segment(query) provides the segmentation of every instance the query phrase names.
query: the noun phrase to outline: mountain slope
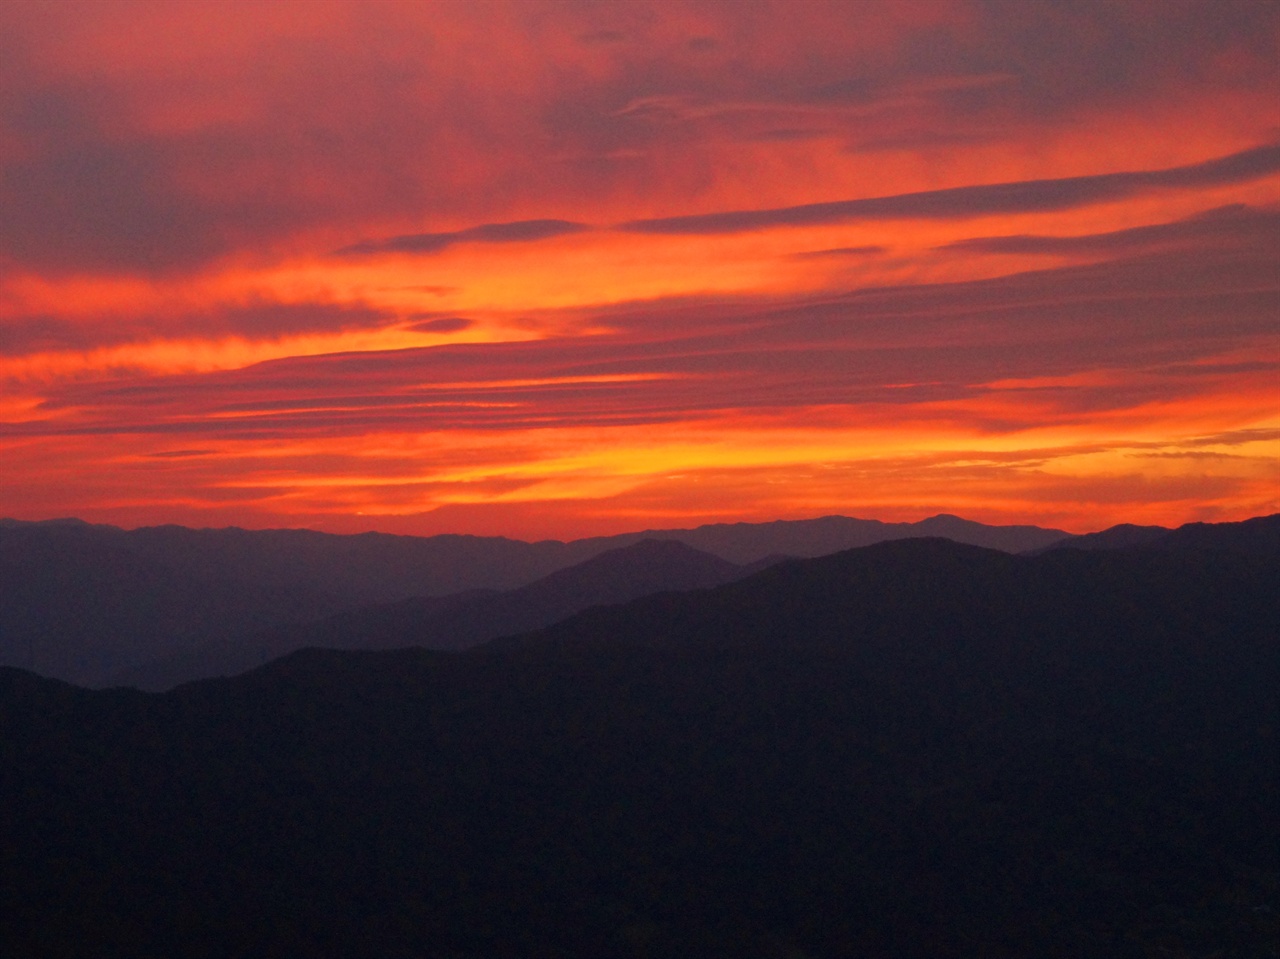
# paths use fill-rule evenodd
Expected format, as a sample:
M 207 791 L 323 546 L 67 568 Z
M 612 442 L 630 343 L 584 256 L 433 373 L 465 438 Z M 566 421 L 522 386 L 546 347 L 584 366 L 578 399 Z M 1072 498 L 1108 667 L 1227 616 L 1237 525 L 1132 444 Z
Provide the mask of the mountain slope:
M 897 539 L 939 536 L 958 542 L 1018 553 L 1047 546 L 1069 536 L 1064 531 L 1030 526 L 990 526 L 943 514 L 914 523 L 891 523 L 840 516 L 829 516 L 808 520 L 704 525 L 693 529 L 655 530 L 607 538 L 612 542 L 620 544 L 644 538 L 674 539 L 739 564 L 750 564 L 770 555 L 785 555 L 808 558 Z M 598 540 L 578 540 L 574 545 L 602 542 Z
M 1165 550 L 1212 550 L 1247 553 L 1260 556 L 1276 556 L 1276 541 L 1280 539 L 1280 513 L 1268 516 L 1257 517 L 1237 523 L 1210 524 L 1206 523 L 1188 523 L 1172 531 L 1168 535 L 1152 543 L 1153 548 Z
M 1026 551 L 1032 553 L 1058 549 L 1114 549 L 1148 545 L 1165 536 L 1173 530 L 1159 526 L 1142 526 L 1131 524 L 1119 524 L 1101 531 L 1066 538 L 1041 549 Z
M 754 571 L 684 545 L 678 541 L 643 540 L 635 544 L 615 549 L 516 589 L 505 592 L 478 590 L 441 598 L 414 598 L 397 603 L 343 612 L 314 623 L 289 624 L 248 637 L 212 643 L 178 657 L 158 661 L 118 674 L 116 684 L 158 690 L 196 679 L 234 675 L 301 648 L 380 649 L 414 646 L 436 649 L 462 649 L 493 638 L 538 629 L 592 606 L 615 604 L 658 592 L 707 588 L 744 577 Z
M 710 591 L 660 595 L 581 613 L 548 629 L 458 653 L 303 651 L 236 679 L 195 683 L 159 697 L 120 689 L 93 693 L 0 670 L 0 844 L 13 858 L 0 883 L 0 911 L 19 950 L 72 953 L 88 940 L 103 953 L 377 955 L 694 955 L 785 956 L 1266 955 L 1276 942 L 1280 838 L 1271 804 L 1279 784 L 1280 550 L 1234 549 L 1221 529 L 1215 547 L 1058 552 L 1024 558 L 933 539 L 891 542 L 815 560 L 787 562 Z
M 1250 518 L 1242 522 L 1214 524 L 1196 522 L 1185 524 L 1175 529 L 1157 526 L 1140 526 L 1121 524 L 1099 532 L 1068 537 L 1042 549 L 1025 551 L 1032 554 L 1061 549 L 1120 549 L 1132 547 L 1145 547 L 1164 550 L 1189 548 L 1200 549 L 1221 549 L 1238 552 L 1268 553 L 1273 551 L 1280 527 L 1280 514 Z
M 345 537 L 305 530 L 188 529 L 169 525 L 128 531 L 71 520 L 32 524 L 0 519 L 0 664 L 32 668 L 45 675 L 100 686 L 153 662 L 181 658 L 204 646 L 240 643 L 246 650 L 236 661 L 252 666 L 265 654 L 253 635 L 285 624 L 310 622 L 341 611 L 417 597 L 439 597 L 474 589 L 511 590 L 607 551 L 651 538 L 679 541 L 735 562 L 752 563 L 772 554 L 815 555 L 913 533 L 915 526 L 829 517 L 820 520 L 705 527 L 575 541 L 527 543 L 506 538 L 445 535 L 425 538 L 369 533 Z M 987 527 L 958 520 L 955 535 L 1037 545 L 1066 534 L 1016 527 Z
M 562 567 L 563 544 L 534 544 L 470 537 L 413 538 L 378 535 L 336 536 L 303 530 L 249 531 L 156 527 L 128 531 L 76 522 L 29 523 L 0 522 L 0 662 L 88 685 L 101 685 L 123 670 L 191 651 L 210 642 L 248 636 L 281 624 L 306 622 L 366 604 L 481 585 L 510 588 Z
M 323 616 L 343 607 L 334 596 L 304 585 L 259 582 L 215 568 L 182 570 L 125 546 L 120 537 L 85 526 L 61 524 L 40 529 L 0 529 L 0 663 L 31 668 L 41 673 L 91 685 L 121 669 L 177 650 L 191 649 L 217 637 L 260 630 L 281 623 Z

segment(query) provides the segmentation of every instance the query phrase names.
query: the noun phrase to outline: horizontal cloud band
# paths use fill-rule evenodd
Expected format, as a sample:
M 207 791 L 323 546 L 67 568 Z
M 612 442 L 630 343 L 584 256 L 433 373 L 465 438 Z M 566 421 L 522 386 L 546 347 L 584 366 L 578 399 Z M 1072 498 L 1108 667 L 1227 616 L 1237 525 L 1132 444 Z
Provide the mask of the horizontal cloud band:
M 354 256 L 385 253 L 435 253 L 460 243 L 509 243 L 533 241 L 583 232 L 590 229 L 587 225 L 558 219 L 538 219 L 523 221 L 487 224 L 459 231 L 401 235 L 379 240 L 366 240 L 335 251 L 338 256 Z
M 818 225 L 851 220 L 897 219 L 960 219 L 987 215 L 1053 211 L 1124 199 L 1149 189 L 1213 187 L 1261 178 L 1280 171 L 1280 144 L 1269 144 L 1201 163 L 1164 169 L 968 186 L 879 197 L 815 203 L 771 209 L 734 211 L 631 221 L 616 228 L 631 233 L 695 235 L 745 232 L 762 228 Z
M 1152 189 L 1195 189 L 1252 181 L 1280 172 L 1280 143 L 1264 145 L 1196 164 L 1149 171 L 1136 171 L 958 187 L 888 196 L 815 203 L 768 209 L 731 211 L 630 221 L 607 228 L 557 218 L 484 224 L 458 231 L 420 233 L 365 240 L 338 250 L 335 255 L 347 257 L 392 253 L 434 254 L 461 243 L 503 244 L 529 242 L 596 230 L 659 235 L 707 235 L 739 233 L 768 228 L 813 226 L 858 220 L 926 219 L 953 220 L 992 215 L 1058 211 L 1125 199 Z M 812 252 L 812 256 L 873 253 L 880 248 L 862 247 Z

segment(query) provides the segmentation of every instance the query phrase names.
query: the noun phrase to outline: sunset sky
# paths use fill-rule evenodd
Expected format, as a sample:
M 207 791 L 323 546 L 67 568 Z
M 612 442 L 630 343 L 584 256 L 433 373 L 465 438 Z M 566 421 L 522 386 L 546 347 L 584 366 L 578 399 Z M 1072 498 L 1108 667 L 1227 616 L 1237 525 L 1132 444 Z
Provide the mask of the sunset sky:
M 1280 3 L 470 2 L 7 2 L 0 4 L 0 515 L 32 520 L 74 515 L 94 522 L 502 534 L 525 539 L 834 514 L 907 521 L 946 511 L 978 520 L 1092 530 L 1118 523 L 1222 522 L 1280 510 Z

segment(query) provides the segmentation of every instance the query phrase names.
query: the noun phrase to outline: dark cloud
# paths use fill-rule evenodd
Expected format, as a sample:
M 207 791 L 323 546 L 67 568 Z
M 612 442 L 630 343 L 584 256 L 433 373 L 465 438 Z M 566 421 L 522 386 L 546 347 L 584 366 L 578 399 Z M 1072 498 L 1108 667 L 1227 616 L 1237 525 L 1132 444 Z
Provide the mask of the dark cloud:
M 1210 245 L 1216 247 L 1261 244 L 1274 248 L 1280 241 L 1280 212 L 1252 209 L 1242 204 L 1219 208 L 1178 222 L 1151 225 L 1097 234 L 1071 236 L 1021 235 L 969 238 L 947 244 L 939 249 L 998 254 L 1082 254 L 1105 255 L 1129 253 L 1189 244 Z
M 806 226 L 858 220 L 925 219 L 961 219 L 996 214 L 1056 211 L 1123 199 L 1154 189 L 1194 189 L 1246 182 L 1280 172 L 1280 144 L 1269 144 L 1196 164 L 1164 169 L 962 187 L 889 196 L 808 204 L 772 209 L 734 211 L 632 221 L 615 227 L 624 232 L 655 234 L 703 235 L 742 232 L 771 227 Z M 406 235 L 358 243 L 338 251 L 338 255 L 349 256 L 388 253 L 434 253 L 464 242 L 497 243 L 526 242 L 587 231 L 591 226 L 564 220 L 532 220 L 482 225 L 459 231 Z M 1027 252 L 1039 242 L 1047 252 L 1053 238 L 1003 238 L 1006 252 Z M 1241 221 L 1226 211 L 1197 228 L 1202 233 L 1220 226 L 1227 232 Z M 798 254 L 814 256 L 882 252 L 880 247 L 862 247 Z M 1100 244 L 1138 241 L 1146 227 L 1109 240 L 1093 240 Z M 974 240 L 955 244 L 994 251 L 1001 245 L 996 241 Z M 1173 228 L 1157 227 L 1151 237 Z
M 338 256 L 356 256 L 389 253 L 429 254 L 439 252 L 460 243 L 514 243 L 534 241 L 584 232 L 592 228 L 584 224 L 554 219 L 540 219 L 514 222 L 485 224 L 459 231 L 402 235 L 378 240 L 367 240 L 335 251 Z
M 1002 135 L 997 131 L 941 132 L 937 130 L 909 130 L 887 136 L 855 137 L 846 148 L 850 153 L 866 153 L 908 151 L 929 151 L 941 148 L 951 148 L 996 142 Z
M 1201 163 L 1159 170 L 1127 172 L 960 187 L 882 197 L 815 203 L 771 209 L 743 210 L 631 221 L 616 227 L 629 233 L 703 235 L 743 232 L 774 227 L 807 226 L 858 220 L 921 219 L 960 219 L 996 214 L 1057 211 L 1124 199 L 1152 189 L 1202 188 L 1248 181 L 1280 172 L 1280 144 L 1269 144 Z
M 196 195 L 178 190 L 171 177 L 175 159 L 169 146 L 153 139 L 109 137 L 97 118 L 107 109 L 95 91 L 48 87 L 0 100 L 0 133 L 25 146 L 14 158 L 0 164 L 0 254 L 7 253 L 20 261 L 48 266 L 59 262 L 83 270 L 110 270 L 129 265 L 150 269 L 178 263 L 192 264 L 227 252 L 227 238 L 208 228 L 210 212 Z
M 754 91 L 778 102 L 813 108 L 889 108 L 893 116 L 876 119 L 857 113 L 849 131 L 859 150 L 914 148 L 968 142 L 975 132 L 983 139 L 1015 129 L 1073 120 L 1177 96 L 1190 96 L 1234 86 L 1275 89 L 1280 78 L 1275 56 L 1280 8 L 1265 0 L 1244 0 L 1226 5 L 1205 0 L 1176 0 L 1158 5 L 1139 2 L 1077 3 L 1031 0 L 963 0 L 953 3 L 898 5 L 897 17 L 877 17 L 866 3 L 826 7 L 826 24 L 808 23 L 827 35 L 876 35 L 876 42 L 855 50 L 840 50 L 815 41 L 807 50 L 803 63 L 788 63 Z M 764 8 L 755 19 L 765 21 L 777 8 Z M 752 19 L 749 13 L 739 16 L 739 24 Z M 765 78 L 749 74 L 747 82 Z
M 241 11 L 242 29 L 205 39 L 209 6 L 65 3 L 0 5 L 0 255 L 22 268 L 48 272 L 168 273 L 195 270 L 228 255 L 261 261 L 309 250 L 315 236 L 363 236 L 373 223 L 482 222 L 543 213 L 572 220 L 604 205 L 615 220 L 639 197 L 645 209 L 668 208 L 706 194 L 721 179 L 727 152 L 745 141 L 792 138 L 827 129 L 860 150 L 954 148 L 977 139 L 1011 140 L 1103 116 L 1142 116 L 1148 106 L 1177 107 L 1185 97 L 1220 93 L 1240 115 L 1280 92 L 1280 61 L 1274 56 L 1280 9 L 1275 3 L 1114 3 L 802 4 L 452 5 L 338 4 L 321 12 L 264 5 Z M 427 253 L 461 239 L 449 233 L 377 239 Z
M 830 131 L 823 129 L 801 128 L 774 128 L 747 134 L 744 139 L 760 142 L 796 142 L 816 139 L 830 135 Z
M 134 6 L 69 2 L 41 13 L 24 4 L 0 5 L 0 63 L 0 258 L 43 273 L 173 274 L 193 271 L 234 253 L 246 261 L 271 261 L 309 247 L 308 231 L 352 233 L 362 222 L 443 217 L 494 218 L 512 195 L 508 146 L 530 139 L 531 123 L 518 124 L 502 105 L 486 110 L 437 91 L 467 80 L 442 75 L 434 53 L 434 37 L 413 11 L 351 7 L 293 19 L 268 10 L 244 11 L 244 21 L 210 44 L 201 43 L 202 22 L 214 9 L 196 3 L 143 12 Z M 62 41 L 82 51 L 85 63 L 69 63 L 58 54 Z M 18 47 L 25 70 L 12 70 L 8 47 Z M 147 43 L 165 51 L 151 59 Z
M 16 356 L 57 349 L 90 349 L 156 339 L 216 339 L 228 336 L 268 339 L 307 333 L 335 333 L 347 330 L 376 328 L 394 323 L 394 314 L 370 308 L 326 303 L 255 303 L 183 313 L 101 317 L 81 322 L 50 316 L 22 316 L 0 320 L 0 355 Z
M 1267 2 L 1084 3 L 960 1 L 955 3 L 883 5 L 839 3 L 717 5 L 699 12 L 716 21 L 721 70 L 709 74 L 698 61 L 646 42 L 615 63 L 613 72 L 560 95 L 544 112 L 546 130 L 560 145 L 602 155 L 624 150 L 680 153 L 686 176 L 701 175 L 702 146 L 713 136 L 755 141 L 766 130 L 831 129 L 847 137 L 855 151 L 952 149 L 966 144 L 1007 140 L 1050 125 L 1091 121 L 1101 112 L 1140 111 L 1153 103 L 1177 104 L 1193 97 L 1234 88 L 1280 93 L 1280 73 L 1274 47 L 1280 28 L 1280 6 Z M 667 110 L 626 111 L 635 103 L 665 103 Z M 654 166 L 645 173 L 670 178 L 671 171 Z
M 888 251 L 886 247 L 877 245 L 864 245 L 860 246 L 833 248 L 798 252 L 790 255 L 794 258 L 801 259 L 824 259 L 857 258 L 881 254 Z
M 427 319 L 412 325 L 408 329 L 415 332 L 438 334 L 458 332 L 473 326 L 475 321 L 460 317 L 442 317 L 433 319 Z
M 624 42 L 626 38 L 625 34 L 616 30 L 599 30 L 578 35 L 579 42 L 589 45 L 608 45 Z
M 1280 8 L 1267 0 L 1248 0 L 1224 4 L 1206 0 L 1176 0 L 1166 3 L 1061 3 L 1048 0 L 983 0 L 968 6 L 978 21 L 973 32 L 918 32 L 902 59 L 920 72 L 935 69 L 974 73 L 1007 73 L 1017 78 L 1017 84 L 987 90 L 957 91 L 947 105 L 962 109 L 981 106 L 1017 110 L 1029 116 L 1051 116 L 1120 103 L 1135 103 L 1157 91 L 1219 87 L 1232 82 L 1276 82 L 1275 45 Z
M 0 322 L 0 355 L 16 355 L 69 347 L 81 347 L 88 344 L 85 333 L 77 326 L 61 318 L 47 315 L 7 318 Z
M 417 292 L 421 292 L 436 296 L 445 296 L 457 292 L 461 289 L 455 286 L 441 285 L 412 285 L 395 288 L 397 289 Z
M 864 104 L 869 103 L 881 96 L 882 85 L 869 77 L 860 76 L 846 78 L 825 84 L 812 91 L 806 98 L 811 101 Z

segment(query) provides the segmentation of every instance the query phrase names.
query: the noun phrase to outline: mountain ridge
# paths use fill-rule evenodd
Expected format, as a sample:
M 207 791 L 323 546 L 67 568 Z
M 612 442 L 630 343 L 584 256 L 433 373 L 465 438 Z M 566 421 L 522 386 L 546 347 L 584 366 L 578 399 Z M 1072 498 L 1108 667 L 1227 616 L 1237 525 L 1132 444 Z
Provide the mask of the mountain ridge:
M 303 647 L 370 649 L 416 646 L 433 649 L 462 649 L 504 635 L 541 628 L 589 607 L 614 604 L 661 592 L 703 589 L 752 574 L 757 567 L 736 565 L 673 540 L 642 540 L 631 545 L 618 547 L 510 591 L 477 590 L 439 598 L 414 598 L 341 612 L 313 623 L 289 624 L 252 636 L 209 644 L 177 658 L 157 660 L 114 676 L 111 684 L 158 690 L 209 676 L 233 675 Z
M 0 904 L 14 943 L 69 953 L 86 940 L 121 954 L 414 954 L 427 941 L 438 955 L 860 955 L 865 957 L 1204 954 L 1204 943 L 1233 955 L 1264 955 L 1280 929 L 1273 914 L 1278 837 L 1270 802 L 1280 784 L 1278 751 L 1280 578 L 1275 522 L 1243 532 L 1271 546 L 1231 546 L 1239 527 L 1213 530 L 1217 542 L 1018 556 L 934 538 L 904 540 L 783 563 L 708 591 L 662 594 L 581 612 L 547 628 L 459 652 L 302 650 L 234 679 L 203 680 L 163 694 L 80 688 L 0 669 L 0 835 L 23 881 L 0 883 Z
M 512 590 L 612 549 L 650 538 L 676 540 L 742 566 L 772 554 L 816 555 L 889 537 L 911 535 L 912 525 L 829 517 L 817 520 L 715 526 L 580 540 L 535 542 L 455 534 L 419 538 L 379 533 L 340 535 L 304 530 L 191 529 L 172 525 L 127 530 L 75 520 L 36 522 L 0 521 L 0 580 L 8 588 L 0 598 L 0 664 L 31 667 L 44 674 L 98 686 L 147 663 L 183 656 L 211 643 L 245 640 L 261 631 L 320 620 L 344 611 L 420 597 L 441 597 L 474 589 Z M 1011 548 L 1057 541 L 1062 532 L 968 525 L 956 534 L 999 539 Z

